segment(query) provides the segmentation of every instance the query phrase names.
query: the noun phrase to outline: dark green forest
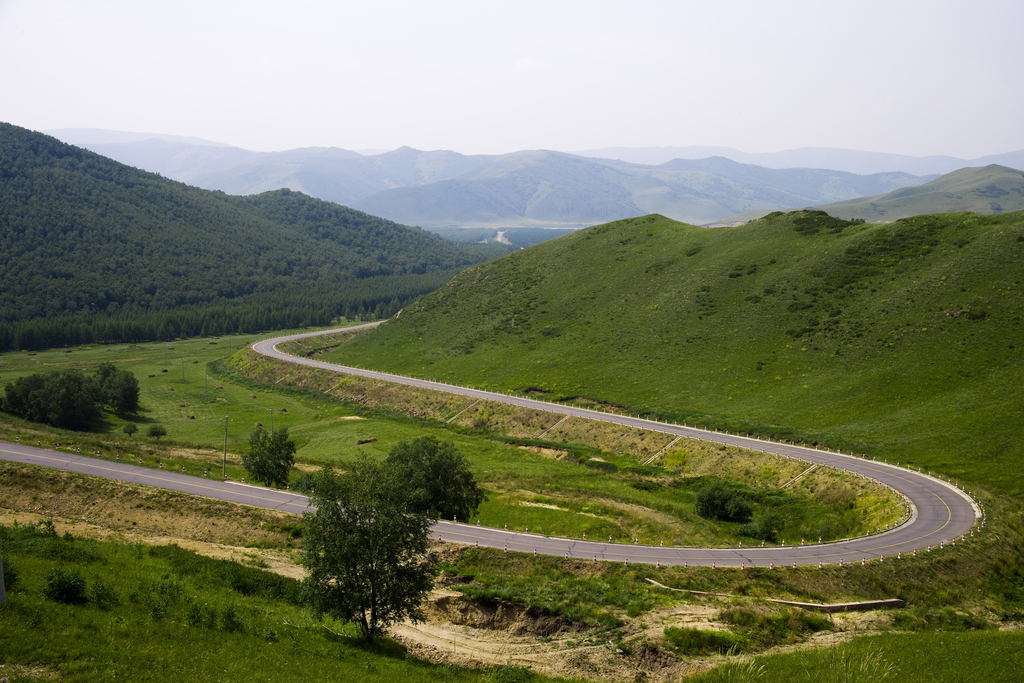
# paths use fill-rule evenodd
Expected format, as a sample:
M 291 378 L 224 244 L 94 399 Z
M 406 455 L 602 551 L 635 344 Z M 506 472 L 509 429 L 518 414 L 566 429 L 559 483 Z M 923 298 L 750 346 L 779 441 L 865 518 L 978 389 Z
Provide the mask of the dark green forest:
M 196 335 L 259 331 L 328 323 L 339 316 L 389 316 L 405 303 L 442 285 L 463 267 L 485 259 L 485 253 L 448 243 L 435 235 L 285 189 L 245 198 L 194 188 L 122 164 L 24 128 L 0 122 L 0 332 L 0 350 L 41 348 L 85 343 L 163 340 Z

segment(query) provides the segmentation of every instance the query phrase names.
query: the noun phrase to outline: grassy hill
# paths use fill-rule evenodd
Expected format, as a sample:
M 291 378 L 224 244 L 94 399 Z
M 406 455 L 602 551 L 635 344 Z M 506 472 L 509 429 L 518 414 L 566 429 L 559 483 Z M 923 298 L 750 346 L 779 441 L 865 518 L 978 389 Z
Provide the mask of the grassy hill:
M 1024 217 L 1022 213 L 984 216 L 966 213 L 922 216 L 885 225 L 847 223 L 818 212 L 777 213 L 737 228 L 701 229 L 654 215 L 589 228 L 464 271 L 445 286 L 404 310 L 400 318 L 327 354 L 331 360 L 450 381 L 602 405 L 683 422 L 813 442 L 937 469 L 1020 495 L 1024 489 L 1015 473 L 1024 452 L 1020 414 L 1024 408 L 1022 352 Z
M 397 310 L 401 302 L 436 288 L 464 266 L 483 260 L 478 251 L 444 242 L 438 236 L 283 189 L 253 197 L 235 197 L 183 185 L 118 163 L 47 136 L 0 123 L 0 236 L 4 257 L 0 262 L 0 348 L 32 348 L 90 341 L 161 339 L 195 333 L 267 329 L 328 322 L 337 315 Z
M 827 204 L 816 207 L 835 216 L 846 218 L 862 218 L 870 222 L 890 221 L 917 215 L 958 211 L 969 211 L 983 214 L 1012 212 L 1024 209 L 1024 171 L 993 164 L 984 167 L 961 169 L 919 186 L 902 188 L 882 195 Z

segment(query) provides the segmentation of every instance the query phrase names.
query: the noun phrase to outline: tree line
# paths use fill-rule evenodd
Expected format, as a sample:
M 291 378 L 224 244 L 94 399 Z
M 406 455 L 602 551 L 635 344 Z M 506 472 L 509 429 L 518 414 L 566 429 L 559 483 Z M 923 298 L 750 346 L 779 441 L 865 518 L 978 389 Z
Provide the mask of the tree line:
M 0 351 L 42 349 L 96 343 L 136 343 L 172 340 L 178 338 L 246 334 L 311 326 L 325 326 L 339 318 L 350 320 L 378 320 L 390 317 L 419 296 L 442 285 L 452 273 L 446 272 L 430 276 L 422 276 L 411 282 L 373 283 L 367 287 L 335 292 L 286 294 L 277 302 L 273 296 L 253 297 L 214 304 L 189 306 L 163 311 L 129 311 L 68 314 L 0 324 Z M 380 289 L 375 299 L 373 289 Z
M 99 415 L 101 407 L 105 407 L 122 416 L 137 414 L 139 407 L 139 384 L 133 372 L 117 369 L 112 363 L 102 362 L 91 377 L 76 369 L 63 369 L 23 376 L 5 385 L 5 395 L 0 405 L 3 411 L 30 421 L 48 424 L 60 428 L 80 430 L 87 428 Z

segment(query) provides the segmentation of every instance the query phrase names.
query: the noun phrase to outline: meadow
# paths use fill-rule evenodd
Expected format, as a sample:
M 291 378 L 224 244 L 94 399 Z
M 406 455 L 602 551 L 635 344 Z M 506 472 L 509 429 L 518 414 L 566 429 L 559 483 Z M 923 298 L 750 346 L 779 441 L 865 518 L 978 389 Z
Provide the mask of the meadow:
M 488 424 L 472 426 L 490 414 L 486 405 L 466 411 L 462 422 L 450 422 L 451 411 L 432 416 L 363 405 L 325 391 L 293 386 L 294 375 L 308 377 L 308 370 L 284 364 L 292 375 L 268 377 L 255 376 L 245 362 L 252 354 L 245 349 L 256 337 L 237 336 L 134 345 L 101 345 L 44 351 L 10 353 L 0 356 L 0 382 L 47 369 L 70 367 L 90 372 L 99 362 L 109 361 L 136 374 L 140 381 L 142 414 L 128 420 L 108 413 L 87 432 L 69 432 L 31 424 L 0 413 L 0 429 L 7 440 L 23 439 L 110 459 L 124 458 L 149 466 L 198 475 L 244 478 L 239 459 L 256 424 L 288 429 L 298 446 L 295 480 L 323 465 L 341 466 L 359 456 L 383 459 L 397 442 L 430 433 L 455 443 L 489 494 L 477 517 L 486 525 L 570 537 L 611 537 L 617 540 L 686 545 L 733 544 L 746 537 L 741 523 L 705 520 L 694 513 L 693 498 L 702 485 L 723 479 L 742 487 L 753 504 L 755 517 L 769 510 L 784 516 L 781 538 L 822 537 L 827 540 L 862 534 L 897 517 L 897 502 L 889 493 L 835 471 L 819 471 L 784 492 L 773 490 L 798 473 L 801 465 L 769 456 L 695 442 L 670 454 L 671 468 L 642 467 L 628 450 L 599 448 L 601 438 L 591 437 L 591 445 L 574 447 L 574 457 L 563 457 L 576 435 L 551 433 L 548 440 L 505 438 Z M 148 426 L 164 426 L 167 437 L 146 438 Z M 327 372 L 327 385 L 351 382 Z M 140 428 L 131 439 L 122 430 L 129 422 Z
M 980 683 L 1000 683 L 1024 678 L 1024 635 L 1019 632 L 956 631 L 952 632 L 868 636 L 847 642 L 836 641 L 828 645 L 809 650 L 726 663 L 708 673 L 692 677 L 693 683 L 719 683 L 773 681 L 840 683 L 856 681 L 898 681 L 908 683 L 942 681 L 970 681 Z

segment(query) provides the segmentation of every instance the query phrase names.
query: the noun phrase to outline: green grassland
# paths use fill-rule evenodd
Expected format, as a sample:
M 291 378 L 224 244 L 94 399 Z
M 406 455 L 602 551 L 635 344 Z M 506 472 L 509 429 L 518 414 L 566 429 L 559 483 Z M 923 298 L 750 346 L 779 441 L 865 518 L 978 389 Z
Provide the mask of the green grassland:
M 0 612 L 0 651 L 5 664 L 0 675 L 12 682 L 54 678 L 64 681 L 126 680 L 131 681 L 198 680 L 235 681 L 273 680 L 278 681 L 476 681 L 501 680 L 500 670 L 474 670 L 456 666 L 434 665 L 409 657 L 399 644 L 385 640 L 370 648 L 355 636 L 355 629 L 327 618 L 319 623 L 300 604 L 299 582 L 233 562 L 202 557 L 172 545 L 148 547 L 137 544 L 99 542 L 58 535 L 49 525 L 0 525 L 0 542 L 8 578 L 19 577 Z M 86 583 L 81 600 L 67 603 L 47 597 L 48 580 L 55 570 L 76 574 Z
M 702 229 L 653 215 L 585 229 L 463 272 L 444 287 L 405 309 L 399 318 L 322 356 L 327 360 L 452 382 L 579 402 L 676 421 L 826 445 L 926 467 L 1017 495 L 1024 492 L 1016 472 L 1022 453 L 1024 394 L 1024 366 L 1020 344 L 1024 306 L 1024 215 L 948 214 L 916 217 L 885 225 L 852 224 L 810 212 L 773 215 L 738 228 Z
M 919 186 L 899 189 L 885 194 L 822 205 L 818 207 L 832 215 L 843 218 L 861 218 L 871 222 L 895 220 L 914 216 L 955 211 L 970 211 L 983 214 L 1011 212 L 1024 210 L 1024 171 L 993 164 L 985 167 L 964 168 Z
M 857 535 L 896 520 L 898 504 L 895 496 L 863 481 L 835 471 L 819 471 L 783 492 L 777 487 L 799 472 L 800 464 L 757 454 L 753 465 L 746 463 L 741 451 L 694 443 L 684 457 L 677 448 L 670 456 L 685 459 L 682 475 L 657 467 L 640 468 L 630 455 L 591 447 L 582 449 L 606 469 L 553 458 L 504 441 L 487 432 L 350 403 L 327 393 L 299 389 L 243 375 L 236 357 L 229 364 L 217 359 L 247 347 L 254 337 L 179 340 L 169 344 L 112 345 L 0 355 L 0 384 L 32 372 L 69 367 L 90 372 L 100 362 L 109 361 L 134 372 L 140 381 L 142 414 L 128 421 L 108 413 L 87 432 L 60 431 L 0 415 L 0 429 L 7 440 L 37 441 L 109 459 L 123 458 L 149 466 L 197 475 L 220 476 L 226 432 L 228 477 L 241 480 L 240 455 L 256 425 L 287 427 L 297 443 L 299 468 L 292 478 L 326 464 L 342 467 L 361 454 L 382 460 L 397 442 L 430 433 L 451 441 L 469 458 L 473 471 L 490 496 L 477 515 L 484 525 L 579 538 L 583 535 L 679 545 L 734 544 L 747 537 L 740 523 L 705 520 L 694 513 L 693 498 L 699 487 L 722 476 L 741 484 L 757 516 L 769 510 L 782 515 L 786 523 L 779 538 L 820 537 L 829 540 Z M 148 425 L 163 425 L 169 434 L 161 440 L 145 437 Z M 134 438 L 125 437 L 121 428 L 130 421 L 140 426 Z M 309 370 L 289 365 L 291 371 L 308 374 Z
M 1019 632 L 953 632 L 870 636 L 821 648 L 757 658 L 751 661 L 729 663 L 710 672 L 692 678 L 693 683 L 720 683 L 746 681 L 836 682 L 859 681 L 890 681 L 931 683 L 935 681 L 969 681 L 979 683 L 1000 683 L 1024 678 L 1024 635 Z

